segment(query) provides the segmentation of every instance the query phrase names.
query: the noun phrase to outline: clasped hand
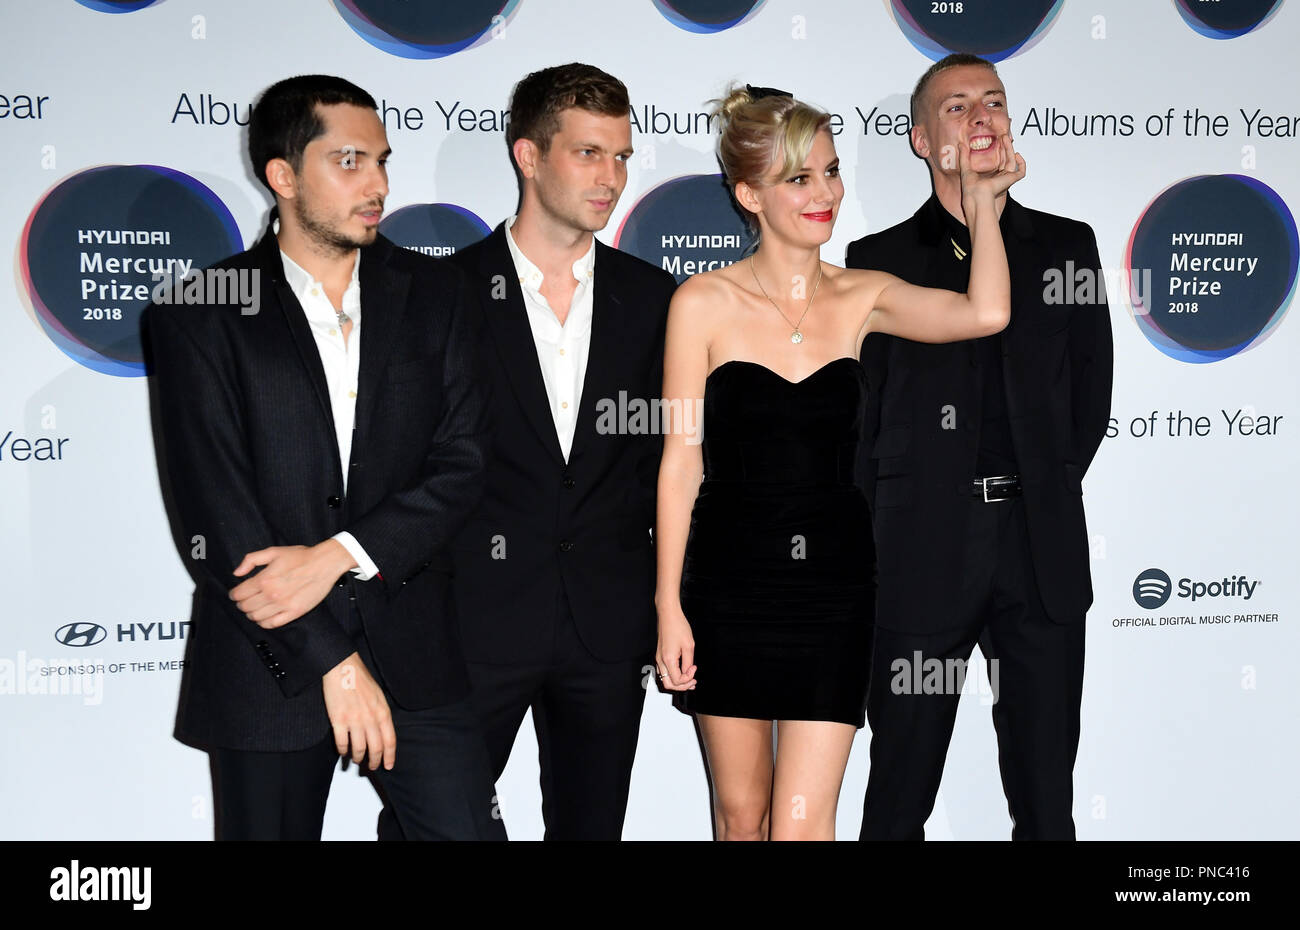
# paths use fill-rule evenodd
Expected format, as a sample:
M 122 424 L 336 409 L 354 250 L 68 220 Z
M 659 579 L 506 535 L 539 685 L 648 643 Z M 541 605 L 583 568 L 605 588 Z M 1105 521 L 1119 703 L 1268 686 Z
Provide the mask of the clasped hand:
M 241 578 L 258 566 L 263 566 L 262 570 L 230 590 L 229 595 L 248 619 L 264 629 L 274 629 L 296 620 L 323 601 L 340 576 L 356 564 L 341 543 L 332 538 L 313 546 L 275 546 L 247 553 L 232 574 Z

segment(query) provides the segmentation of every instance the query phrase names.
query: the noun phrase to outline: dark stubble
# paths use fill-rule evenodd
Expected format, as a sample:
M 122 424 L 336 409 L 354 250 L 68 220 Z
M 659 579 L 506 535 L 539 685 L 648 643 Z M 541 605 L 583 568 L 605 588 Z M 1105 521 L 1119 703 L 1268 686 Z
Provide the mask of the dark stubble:
M 299 196 L 293 200 L 295 216 L 301 228 L 309 238 L 323 250 L 342 255 L 369 245 L 373 242 L 373 235 L 363 238 L 353 237 L 335 228 L 326 220 L 315 214 L 303 197 Z M 376 204 L 377 208 L 382 205 Z

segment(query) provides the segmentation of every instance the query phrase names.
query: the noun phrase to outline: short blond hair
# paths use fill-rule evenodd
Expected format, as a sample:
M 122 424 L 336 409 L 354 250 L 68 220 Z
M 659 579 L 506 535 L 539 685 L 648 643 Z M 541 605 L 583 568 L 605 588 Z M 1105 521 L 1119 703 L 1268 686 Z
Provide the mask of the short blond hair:
M 924 97 L 932 80 L 942 72 L 955 67 L 974 66 L 987 68 L 996 76 L 998 72 L 994 63 L 975 55 L 967 53 L 953 53 L 934 63 L 919 79 L 916 84 L 910 99 L 910 113 L 912 125 L 916 125 L 924 102 Z
M 714 114 L 719 118 L 721 126 L 717 155 L 728 188 L 733 192 L 739 182 L 759 187 L 773 176 L 784 177 L 795 174 L 802 166 L 818 132 L 830 130 L 830 114 L 787 95 L 776 93 L 756 95 L 746 86 L 731 86 L 724 98 L 715 101 Z M 746 218 L 752 229 L 756 225 L 753 216 L 745 211 Z

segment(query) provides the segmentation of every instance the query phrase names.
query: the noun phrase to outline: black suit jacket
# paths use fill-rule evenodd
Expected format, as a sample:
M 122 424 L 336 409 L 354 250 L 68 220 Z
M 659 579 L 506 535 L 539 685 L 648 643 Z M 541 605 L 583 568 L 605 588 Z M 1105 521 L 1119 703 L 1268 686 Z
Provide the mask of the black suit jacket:
M 655 570 L 652 537 L 662 436 L 647 418 L 619 427 L 619 408 L 634 415 L 636 402 L 653 403 L 660 399 L 667 309 L 676 282 L 667 272 L 596 241 L 590 347 L 570 457 L 566 464 L 553 422 L 518 277 L 502 225 L 484 239 L 449 259 L 474 277 L 478 309 L 484 321 L 484 370 L 492 386 L 494 431 L 483 503 L 454 542 L 455 592 L 468 659 L 501 664 L 536 662 L 549 654 L 561 589 L 567 596 L 578 633 L 591 653 L 604 662 L 652 653 L 656 641 Z
M 1008 421 L 1021 481 L 1035 576 L 1047 613 L 1057 622 L 1081 621 L 1092 600 L 1088 542 L 1080 483 L 1107 429 L 1112 381 L 1111 330 L 1095 237 L 1085 223 L 1028 209 L 1008 197 L 1001 224 L 1012 280 L 1012 318 L 1000 338 Z M 982 418 L 982 367 L 974 341 L 940 345 L 923 344 L 882 334 L 867 337 L 862 354 L 869 391 L 859 476 L 872 508 L 878 556 L 878 624 L 888 629 L 925 633 L 953 627 L 964 574 L 963 547 Z M 912 218 L 850 244 L 846 265 L 887 271 L 917 285 L 930 285 L 940 262 L 953 260 L 953 246 L 943 225 L 938 198 L 932 197 Z M 1095 274 L 1096 292 L 1084 303 L 1047 301 L 1045 275 L 1054 269 L 1063 274 L 1080 270 Z
M 454 268 L 396 246 L 382 237 L 360 252 L 361 352 L 354 436 L 346 495 L 323 367 L 304 312 L 285 279 L 277 240 L 269 229 L 258 244 L 216 266 L 258 275 L 260 309 L 250 316 L 234 305 L 175 306 L 154 304 L 144 310 L 145 343 L 150 347 L 159 462 L 180 551 L 197 584 L 176 726 L 178 740 L 205 747 L 284 751 L 315 745 L 330 732 L 320 684 L 322 675 L 366 641 L 376 667 L 370 669 L 398 705 L 416 710 L 463 698 L 469 687 L 451 601 L 447 545 L 481 495 L 487 437 L 487 397 L 477 366 L 476 337 L 465 280 Z M 246 618 L 226 595 L 240 580 L 230 574 L 246 552 L 274 545 L 315 544 L 345 529 L 353 534 L 383 575 L 361 583 L 347 572 L 320 605 L 284 627 L 265 631 Z

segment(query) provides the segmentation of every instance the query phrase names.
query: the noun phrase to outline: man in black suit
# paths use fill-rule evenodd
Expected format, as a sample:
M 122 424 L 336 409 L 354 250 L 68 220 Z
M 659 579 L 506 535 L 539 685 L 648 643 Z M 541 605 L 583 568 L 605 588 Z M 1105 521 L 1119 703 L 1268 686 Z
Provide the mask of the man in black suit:
M 495 777 L 503 772 L 525 713 L 531 708 L 538 743 L 546 839 L 617 839 L 621 836 L 647 681 L 652 681 L 657 637 L 652 539 L 661 438 L 647 422 L 618 416 L 660 397 L 667 308 L 675 283 L 670 274 L 596 241 L 593 233 L 605 227 L 626 184 L 626 162 L 632 151 L 628 95 L 622 82 L 596 68 L 576 63 L 537 71 L 521 80 L 512 93 L 507 137 L 521 189 L 520 210 L 484 240 L 455 254 L 453 262 L 473 276 L 486 329 L 484 369 L 492 386 L 495 431 L 483 503 L 454 542 L 454 587 L 473 687 L 473 701 L 484 727 Z
M 204 273 L 182 291 L 189 306 L 156 302 L 145 310 L 145 332 L 151 352 L 159 459 L 181 551 L 197 584 L 175 736 L 210 753 L 217 839 L 319 839 L 329 786 L 340 753 L 368 766 L 408 837 L 505 839 L 503 824 L 494 815 L 486 749 L 473 715 L 450 589 L 448 544 L 482 494 L 488 414 L 466 281 L 455 269 L 394 246 L 376 232 L 387 191 L 387 138 L 370 95 L 342 78 L 303 75 L 272 85 L 256 103 L 248 131 L 253 171 L 276 197 L 271 226 L 253 248 L 218 264 L 258 300 L 241 306 L 200 286 L 218 277 Z
M 963 671 L 976 642 L 988 663 L 1001 772 L 1016 839 L 1073 839 L 1072 774 L 1078 742 L 1084 647 L 1084 618 L 1093 596 L 1080 483 L 1107 429 L 1112 375 L 1111 332 L 1095 237 L 1086 224 L 1025 208 L 1004 193 L 998 206 L 1012 280 L 1012 317 L 1006 331 L 991 337 L 950 345 L 925 345 L 879 334 L 868 336 L 862 353 L 869 386 L 861 475 L 872 512 L 878 555 L 877 620 L 867 712 L 872 733 L 870 773 L 861 832 L 862 839 L 920 839 L 937 794 L 961 691 L 962 676 L 936 674 L 934 669 Z M 922 76 L 912 96 L 912 146 L 929 167 L 935 193 L 911 219 L 849 245 L 846 265 L 888 271 L 916 284 L 966 290 L 971 242 L 962 217 L 957 146 L 967 144 L 974 169 L 997 158 L 997 139 L 1010 130 L 1005 91 L 993 65 L 968 54 L 941 59 Z

